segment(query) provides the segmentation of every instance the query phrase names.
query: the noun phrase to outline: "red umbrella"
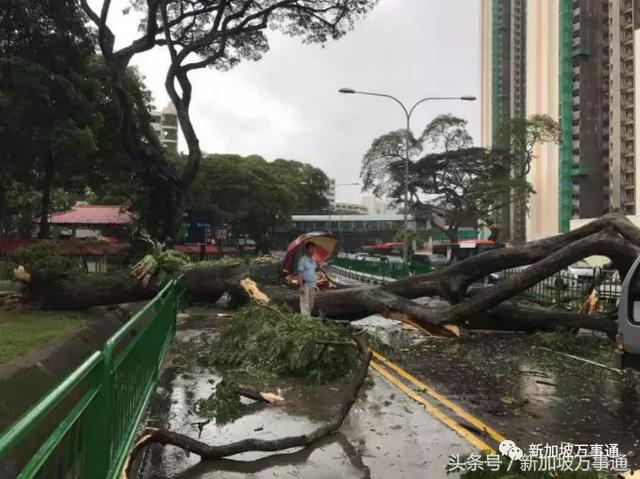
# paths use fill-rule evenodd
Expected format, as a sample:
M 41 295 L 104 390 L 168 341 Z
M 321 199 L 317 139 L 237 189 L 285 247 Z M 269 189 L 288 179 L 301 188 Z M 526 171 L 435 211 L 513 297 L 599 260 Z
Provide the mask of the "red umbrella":
M 331 256 L 337 243 L 336 237 L 330 233 L 322 232 L 309 232 L 301 235 L 289 244 L 283 262 L 283 273 L 286 275 L 296 271 L 296 261 L 302 252 L 305 244 L 309 242 L 315 245 L 313 257 L 318 263 L 323 263 Z

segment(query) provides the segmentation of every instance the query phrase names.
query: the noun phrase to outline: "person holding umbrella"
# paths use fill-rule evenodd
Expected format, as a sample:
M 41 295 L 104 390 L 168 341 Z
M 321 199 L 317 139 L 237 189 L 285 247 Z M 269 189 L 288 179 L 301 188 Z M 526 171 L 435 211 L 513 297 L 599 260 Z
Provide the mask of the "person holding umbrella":
M 315 245 L 308 241 L 304 246 L 304 255 L 299 259 L 297 267 L 299 283 L 300 313 L 305 316 L 311 316 L 314 304 L 315 292 L 317 288 L 316 283 L 316 272 L 318 265 L 314 257 Z

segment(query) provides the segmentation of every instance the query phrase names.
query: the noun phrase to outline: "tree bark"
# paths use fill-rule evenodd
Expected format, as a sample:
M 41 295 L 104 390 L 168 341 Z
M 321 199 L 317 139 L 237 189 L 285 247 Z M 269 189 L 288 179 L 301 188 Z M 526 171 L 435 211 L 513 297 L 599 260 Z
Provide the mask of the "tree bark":
M 41 239 L 47 239 L 49 236 L 49 215 L 51 207 L 51 199 L 55 174 L 55 164 L 53 156 L 50 152 L 45 163 L 43 186 L 41 204 L 41 211 L 38 238 Z
M 485 312 L 479 313 L 464 324 L 470 329 L 479 329 L 532 332 L 539 331 L 550 331 L 558 329 L 565 329 L 572 330 L 580 328 L 603 332 L 613 339 L 617 331 L 617 325 L 615 319 L 612 315 L 602 314 L 593 315 L 518 304 L 512 301 L 507 301 Z
M 5 236 L 8 232 L 8 219 L 9 207 L 8 203 L 7 190 L 8 178 L 4 175 L 0 173 L 0 236 Z
M 523 308 L 515 304 L 506 307 L 506 302 L 525 290 L 578 260 L 591 255 L 608 255 L 623 278 L 637 256 L 640 243 L 640 230 L 622 216 L 607 215 L 576 230 L 527 244 L 485 252 L 431 273 L 413 276 L 378 287 L 366 286 L 321 291 L 316 296 L 314 312 L 327 318 L 353 320 L 378 313 L 388 316 L 403 315 L 426 328 L 439 328 L 447 324 L 458 324 L 476 328 L 482 320 L 494 320 L 500 329 L 529 330 L 535 327 L 546 329 L 557 327 L 563 324 L 611 333 L 614 327 L 608 318 L 576 314 L 569 316 L 553 310 Z M 297 311 L 299 303 L 297 291 L 279 285 L 280 264 L 254 265 L 235 264 L 216 267 L 193 267 L 185 272 L 185 281 L 189 297 L 194 301 L 213 302 L 226 292 L 230 294 L 234 305 L 241 305 L 249 299 L 241 285 L 239 280 L 248 275 L 273 302 L 288 305 Z M 143 288 L 130 277 L 105 273 L 67 278 L 45 288 L 32 288 L 45 307 L 53 309 L 79 309 L 100 304 L 124 302 L 151 297 L 158 290 L 153 287 Z M 482 294 L 469 294 L 469 285 L 491 273 L 525 265 L 530 265 L 508 280 L 482 290 Z M 425 306 L 413 301 L 417 297 L 441 296 L 447 303 L 441 302 L 436 306 Z

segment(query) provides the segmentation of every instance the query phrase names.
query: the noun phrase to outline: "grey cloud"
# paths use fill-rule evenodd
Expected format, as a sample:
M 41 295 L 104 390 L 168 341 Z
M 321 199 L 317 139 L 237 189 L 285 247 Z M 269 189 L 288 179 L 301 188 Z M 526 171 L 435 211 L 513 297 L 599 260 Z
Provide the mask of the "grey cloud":
M 358 179 L 360 160 L 374 137 L 403 126 L 403 116 L 398 106 L 382 99 L 338 94 L 337 89 L 342 86 L 393 93 L 408 104 L 427 95 L 479 95 L 478 1 L 474 0 L 382 0 L 377 8 L 347 36 L 324 47 L 300 44 L 299 40 L 271 34 L 271 49 L 260 62 L 242 64 L 230 72 L 203 71 L 193 75 L 194 91 L 193 117 L 203 148 L 207 151 L 262 154 L 267 159 L 282 157 L 307 161 L 322 168 L 339 182 L 350 182 Z M 412 127 L 417 133 L 436 114 L 449 112 L 469 119 L 471 133 L 477 141 L 479 134 L 479 102 L 436 102 L 420 106 L 412 120 Z M 162 89 L 164 59 L 161 53 L 155 52 L 138 62 L 159 103 L 166 102 L 166 95 Z M 338 189 L 339 200 L 358 201 L 360 193 L 357 188 Z

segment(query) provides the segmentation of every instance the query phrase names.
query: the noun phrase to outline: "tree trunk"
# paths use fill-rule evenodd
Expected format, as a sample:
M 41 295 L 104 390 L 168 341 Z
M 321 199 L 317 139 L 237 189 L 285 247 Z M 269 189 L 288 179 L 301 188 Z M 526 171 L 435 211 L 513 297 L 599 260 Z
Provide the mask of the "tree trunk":
M 6 180 L 3 175 L 0 179 L 0 236 L 5 236 L 8 232 L 8 200 L 6 192 Z
M 502 205 L 499 210 L 500 224 L 501 225 L 500 232 L 500 242 L 505 244 L 511 241 L 511 224 L 510 195 L 507 193 L 502 199 Z
M 354 320 L 376 313 L 396 317 L 406 317 L 426 328 L 437 329 L 448 324 L 487 328 L 493 323 L 499 329 L 525 330 L 581 327 L 613 334 L 615 326 L 609 317 L 561 312 L 547 309 L 524 307 L 509 301 L 525 290 L 582 258 L 593 255 L 608 255 L 623 278 L 637 256 L 640 243 L 640 230 L 620 215 L 607 215 L 576 230 L 549 238 L 514 247 L 492 250 L 453 264 L 441 270 L 426 274 L 413 276 L 378 287 L 366 286 L 321 291 L 316 296 L 314 312 L 328 318 Z M 250 276 L 273 302 L 289 305 L 297 311 L 299 300 L 296 290 L 279 285 L 280 264 L 252 265 L 237 264 L 214 267 L 193 267 L 185 272 L 185 281 L 189 297 L 197 301 L 213 302 L 226 292 L 230 294 L 234 304 L 243 304 L 249 299 L 239 283 L 243 277 Z M 40 288 L 33 284 L 30 289 L 46 308 L 80 309 L 95 305 L 123 302 L 151 297 L 157 291 L 152 287 L 144 289 L 125 275 L 107 273 L 75 276 Z M 510 279 L 477 292 L 469 291 L 471 284 L 494 272 L 530 264 Z M 445 299 L 436 305 L 421 305 L 414 298 L 436 296 Z
M 457 243 L 458 239 L 458 226 L 456 225 L 452 225 L 448 227 L 447 232 L 447 237 L 450 243 L 454 244 Z
M 51 206 L 51 201 L 55 171 L 55 164 L 53 155 L 49 152 L 45 165 L 43 185 L 41 205 L 41 211 L 38 238 L 41 239 L 47 239 L 49 236 L 49 217 Z
M 33 208 L 32 203 L 28 202 L 20 207 L 18 222 L 17 228 L 18 230 L 18 236 L 23 239 L 32 238 L 33 230 Z

